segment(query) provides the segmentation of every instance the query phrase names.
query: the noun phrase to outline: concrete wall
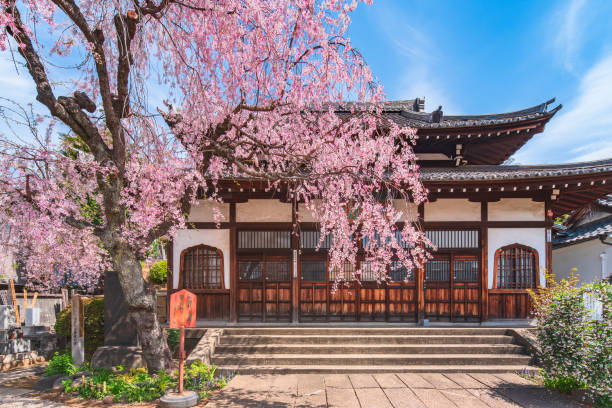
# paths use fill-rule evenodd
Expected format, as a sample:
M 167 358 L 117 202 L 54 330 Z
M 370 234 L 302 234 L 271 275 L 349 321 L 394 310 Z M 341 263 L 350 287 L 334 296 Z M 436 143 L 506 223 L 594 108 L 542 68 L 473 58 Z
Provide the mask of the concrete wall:
M 516 243 L 534 248 L 538 254 L 538 259 L 540 267 L 539 277 L 540 285 L 544 286 L 545 282 L 545 273 L 543 270 L 546 264 L 545 228 L 488 228 L 488 287 L 493 289 L 493 280 L 496 273 L 494 266 L 495 251 L 502 247 Z
M 219 203 L 214 201 L 202 200 L 197 200 L 196 204 L 192 206 L 188 219 L 189 222 L 216 222 L 214 215 L 215 210 L 221 213 L 222 217 L 217 221 L 224 222 L 229 222 L 229 204 L 225 203 Z
M 226 289 L 230 289 L 230 237 L 229 230 L 225 229 L 191 229 L 187 230 L 179 230 L 176 235 L 173 242 L 173 288 L 177 288 L 179 282 L 180 260 L 180 255 L 183 250 L 192 246 L 203 244 L 211 246 L 219 249 L 223 252 L 224 272 L 224 284 Z
M 437 199 L 439 200 L 429 203 L 425 203 L 424 212 L 424 221 L 481 221 L 481 202 L 471 202 L 467 199 Z
M 278 200 L 266 199 L 254 199 L 244 203 L 236 203 L 236 214 L 237 222 L 292 222 L 292 211 L 290 203 L 283 203 Z
M 545 221 L 545 204 L 542 202 L 537 202 L 533 201 L 529 198 L 502 198 L 499 202 L 488 202 L 488 221 Z
M 574 273 L 580 276 L 580 285 L 591 282 L 600 280 L 602 275 L 602 254 L 604 259 L 604 272 L 606 277 L 612 275 L 612 246 L 604 244 L 598 239 L 594 239 L 569 246 L 553 249 L 552 264 L 556 280 L 569 277 L 573 268 L 577 269 Z

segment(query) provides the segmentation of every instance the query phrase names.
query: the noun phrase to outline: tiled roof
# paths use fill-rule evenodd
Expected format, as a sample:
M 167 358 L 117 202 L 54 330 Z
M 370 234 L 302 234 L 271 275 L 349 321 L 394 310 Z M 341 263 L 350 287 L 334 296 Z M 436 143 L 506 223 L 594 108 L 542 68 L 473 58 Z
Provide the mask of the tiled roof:
M 440 110 L 428 113 L 421 110 L 424 102 L 420 99 L 384 102 L 383 109 L 383 115 L 401 126 L 421 128 L 451 128 L 496 125 L 522 121 L 541 117 L 554 115 L 561 108 L 561 104 L 548 112 L 547 107 L 554 102 L 554 98 L 542 104 L 518 111 L 496 114 L 474 115 L 455 115 L 447 116 Z M 343 104 L 336 104 L 335 109 L 340 115 L 366 109 L 368 105 L 362 103 L 348 102 Z
M 497 180 L 522 179 L 526 179 L 593 174 L 612 171 L 612 159 L 598 161 L 566 164 L 550 165 L 469 165 L 454 167 L 446 167 L 434 168 L 424 167 L 420 169 L 421 177 L 423 181 L 435 182 L 442 181 Z
M 553 246 L 557 247 L 575 244 L 581 242 L 599 238 L 607 235 L 612 234 L 612 216 L 608 216 L 577 227 L 558 232 L 553 242 Z
M 608 195 L 606 195 L 606 196 L 598 200 L 597 203 L 598 204 L 604 207 L 606 207 L 612 209 L 612 194 Z

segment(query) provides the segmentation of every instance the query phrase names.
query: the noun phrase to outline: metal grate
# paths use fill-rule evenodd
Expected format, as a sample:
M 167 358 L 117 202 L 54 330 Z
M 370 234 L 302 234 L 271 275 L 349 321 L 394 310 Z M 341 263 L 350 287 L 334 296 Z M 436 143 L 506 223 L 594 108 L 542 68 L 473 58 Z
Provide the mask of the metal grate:
M 263 276 L 263 261 L 238 261 L 238 273 L 240 281 L 261 281 Z
M 391 281 L 402 281 L 407 280 L 409 281 L 414 280 L 414 271 L 412 270 L 409 271 L 401 262 L 397 261 L 393 261 L 390 266 L 389 274 Z
M 189 289 L 219 289 L 223 288 L 222 277 L 222 261 L 221 256 L 217 249 L 203 246 L 197 246 L 186 251 L 183 256 L 183 270 L 184 282 L 183 287 Z
M 459 259 L 455 258 L 453 268 L 454 280 L 462 282 L 478 282 L 480 270 L 479 263 L 478 259 Z
M 317 248 L 321 236 L 320 231 L 300 231 L 300 247 L 304 249 L 313 249 Z M 321 244 L 320 248 L 325 249 L 329 249 L 331 246 L 331 235 L 327 235 Z
M 302 260 L 300 265 L 301 269 L 301 280 L 308 281 L 326 281 L 327 264 L 325 260 Z
M 479 230 L 428 230 L 424 233 L 430 241 L 438 248 L 479 248 Z
M 425 279 L 428 281 L 437 281 L 435 282 L 449 281 L 450 275 L 450 259 L 435 259 L 435 258 L 426 262 L 425 267 Z
M 512 246 L 498 251 L 497 258 L 497 288 L 510 289 L 523 289 L 535 287 L 537 269 L 536 252 L 534 249 L 518 246 Z
M 289 249 L 291 246 L 291 238 L 290 231 L 238 231 L 238 249 Z

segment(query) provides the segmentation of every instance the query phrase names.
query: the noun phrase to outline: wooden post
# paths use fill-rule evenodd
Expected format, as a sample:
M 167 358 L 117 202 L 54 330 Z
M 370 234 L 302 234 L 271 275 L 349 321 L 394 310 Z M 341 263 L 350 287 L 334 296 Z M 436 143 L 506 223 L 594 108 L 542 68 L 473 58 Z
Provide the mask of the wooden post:
M 82 302 L 86 299 L 77 294 L 74 294 L 72 298 L 71 329 L 71 334 L 72 356 L 76 367 L 82 366 L 84 362 L 84 303 Z
M 16 321 L 17 324 L 21 325 L 20 317 L 19 312 L 14 284 L 13 280 L 10 280 L 10 287 L 12 298 L 15 313 Z
M 33 298 L 31 308 L 34 308 L 36 304 L 38 293 L 39 292 L 35 292 Z
M 481 321 L 487 321 L 489 312 L 488 309 L 488 238 L 488 201 L 481 201 L 481 229 L 480 234 L 481 244 L 481 288 L 480 292 L 481 304 Z M 492 273 L 496 273 L 493 270 Z
M 237 259 L 236 255 L 237 247 L 236 211 L 236 203 L 230 203 L 230 227 L 229 231 L 230 235 L 230 255 L 229 253 L 230 266 L 230 322 L 235 323 L 238 321 L 237 310 L 238 297 L 239 295 L 237 273 Z
M 178 350 L 179 358 L 179 381 L 178 390 L 179 394 L 183 394 L 184 370 L 185 351 L 184 347 L 185 333 L 185 327 L 181 325 L 180 331 L 180 335 L 179 352 Z
M 28 298 L 27 291 L 24 287 L 23 292 L 24 306 L 24 310 L 28 308 Z
M 292 204 L 292 234 L 291 238 L 292 258 L 292 268 L 291 279 L 292 285 L 291 289 L 292 295 L 291 297 L 292 301 L 291 308 L 292 312 L 291 319 L 293 323 L 299 322 L 299 287 L 300 283 L 299 276 L 299 245 L 300 239 L 299 235 L 298 222 L 297 202 L 293 199 Z

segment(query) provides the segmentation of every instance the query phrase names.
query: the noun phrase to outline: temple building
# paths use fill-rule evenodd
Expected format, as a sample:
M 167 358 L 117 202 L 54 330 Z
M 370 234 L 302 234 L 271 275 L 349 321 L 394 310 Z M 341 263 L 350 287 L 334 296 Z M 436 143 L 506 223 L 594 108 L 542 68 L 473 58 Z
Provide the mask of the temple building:
M 388 102 L 383 110 L 385 116 L 401 125 L 417 128 L 418 141 L 414 149 L 421 166 L 421 179 L 430 192 L 427 204 L 407 209 L 405 222 L 417 222 L 437 248 L 423 269 L 410 272 L 400 268 L 390 268 L 391 282 L 381 283 L 363 273 L 360 284 L 354 283 L 333 292 L 334 275 L 328 268 L 325 248 L 314 250 L 320 238 L 316 221 L 302 203 L 289 202 L 281 191 L 267 191 L 265 183 L 246 180 L 222 183 L 223 205 L 202 200 L 192 208 L 187 229 L 178 232 L 168 247 L 169 274 L 168 293 L 185 288 L 198 295 L 198 319 L 238 322 L 420 322 L 424 321 L 479 322 L 491 319 L 526 319 L 531 307 L 527 289 L 545 285 L 545 272 L 552 270 L 553 219 L 589 205 L 612 191 L 612 160 L 556 165 L 505 165 L 506 160 L 544 128 L 562 106 L 552 107 L 554 100 L 516 112 L 470 116 L 445 116 L 441 109 L 428 113 L 424 111 L 424 99 Z M 213 218 L 213 206 L 217 206 L 225 218 L 218 229 Z M 292 222 L 300 221 L 299 235 L 292 234 Z

